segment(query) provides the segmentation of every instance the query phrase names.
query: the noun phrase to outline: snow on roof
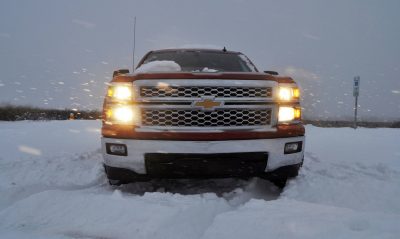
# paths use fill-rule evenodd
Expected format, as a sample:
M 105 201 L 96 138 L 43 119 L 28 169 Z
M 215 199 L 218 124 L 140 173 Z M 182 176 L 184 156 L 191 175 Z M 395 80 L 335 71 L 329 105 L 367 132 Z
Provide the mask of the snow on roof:
M 223 49 L 224 49 L 223 47 L 219 48 L 212 47 L 208 46 L 202 46 L 198 45 L 196 48 L 196 45 L 186 45 L 186 47 L 165 48 L 161 49 L 157 49 L 150 51 L 153 52 L 161 52 L 180 51 L 196 51 L 215 52 L 224 52 Z M 241 52 L 236 51 L 232 51 L 228 49 L 228 50 L 225 51 L 225 53 L 229 53 L 242 54 Z
M 178 49 L 208 49 L 221 50 L 225 47 L 221 46 L 220 46 L 209 44 L 187 44 L 177 47 L 174 48 Z

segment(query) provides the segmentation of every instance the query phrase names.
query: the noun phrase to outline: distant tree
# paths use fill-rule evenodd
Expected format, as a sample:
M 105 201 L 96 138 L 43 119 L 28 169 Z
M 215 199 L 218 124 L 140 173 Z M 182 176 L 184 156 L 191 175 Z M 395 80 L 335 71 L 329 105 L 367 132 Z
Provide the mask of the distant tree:
M 84 111 L 74 111 L 70 109 L 62 109 L 64 110 L 56 109 L 43 109 L 35 107 L 25 106 L 2 105 L 4 106 L 0 106 L 0 120 L 5 121 L 9 121 L 32 120 L 65 120 L 69 119 L 70 114 L 73 113 L 77 116 L 76 119 L 101 119 L 101 112 L 96 110 Z

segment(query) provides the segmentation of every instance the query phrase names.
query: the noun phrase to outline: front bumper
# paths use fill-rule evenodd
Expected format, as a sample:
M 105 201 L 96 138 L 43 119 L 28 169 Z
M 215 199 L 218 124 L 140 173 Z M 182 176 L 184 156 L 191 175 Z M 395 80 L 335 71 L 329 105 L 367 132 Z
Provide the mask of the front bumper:
M 123 139 L 109 138 L 103 137 L 101 141 L 104 163 L 107 166 L 115 168 L 127 169 L 136 173 L 144 176 L 148 174 L 146 167 L 146 155 L 157 153 L 162 154 L 222 154 L 263 152 L 267 153 L 264 172 L 271 172 L 277 169 L 285 166 L 301 164 L 304 156 L 304 136 L 281 138 L 267 139 L 241 140 L 211 141 L 187 141 L 151 140 Z M 127 156 L 120 156 L 108 154 L 106 148 L 106 143 L 118 144 L 122 144 L 126 145 L 127 151 Z M 284 154 L 284 147 L 286 143 L 302 141 L 302 148 L 301 152 L 289 154 Z M 227 161 L 223 161 L 223 164 L 227 164 Z

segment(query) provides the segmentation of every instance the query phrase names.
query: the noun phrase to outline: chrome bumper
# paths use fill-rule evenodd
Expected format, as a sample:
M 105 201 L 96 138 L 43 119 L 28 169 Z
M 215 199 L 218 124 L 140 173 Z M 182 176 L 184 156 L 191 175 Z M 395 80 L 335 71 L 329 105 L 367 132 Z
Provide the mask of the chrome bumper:
M 233 153 L 256 152 L 268 152 L 268 161 L 264 172 L 269 172 L 281 167 L 301 163 L 304 155 L 305 136 L 296 137 L 269 139 L 241 140 L 213 141 L 180 141 L 158 140 L 145 140 L 123 139 L 107 138 L 103 137 L 101 141 L 104 164 L 113 167 L 129 169 L 139 174 L 146 174 L 145 153 L 190 153 L 194 154 Z M 106 153 L 106 143 L 125 144 L 127 149 L 127 156 L 117 156 Z M 288 154 L 284 154 L 284 147 L 286 143 L 302 141 L 302 151 L 297 153 Z

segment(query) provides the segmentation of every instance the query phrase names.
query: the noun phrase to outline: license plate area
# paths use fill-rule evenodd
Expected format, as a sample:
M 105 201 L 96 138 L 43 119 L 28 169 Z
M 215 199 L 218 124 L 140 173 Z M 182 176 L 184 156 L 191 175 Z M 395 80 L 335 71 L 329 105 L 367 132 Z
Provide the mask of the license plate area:
M 263 174 L 267 165 L 268 157 L 268 152 L 242 152 L 240 153 L 223 153 L 203 154 L 181 153 L 146 153 L 145 158 L 146 170 L 148 175 L 154 178 L 193 178 L 230 177 L 253 176 L 257 176 Z

